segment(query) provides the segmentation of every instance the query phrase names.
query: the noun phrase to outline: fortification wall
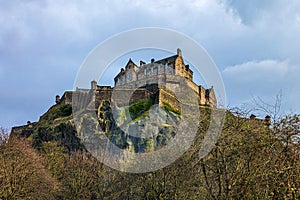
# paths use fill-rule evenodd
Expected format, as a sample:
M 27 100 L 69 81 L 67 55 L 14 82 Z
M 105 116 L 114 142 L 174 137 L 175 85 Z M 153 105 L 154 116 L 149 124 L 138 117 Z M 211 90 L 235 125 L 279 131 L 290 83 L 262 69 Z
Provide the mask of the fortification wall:
M 186 81 L 188 86 L 194 91 L 198 94 L 199 92 L 199 86 L 193 82 L 189 80 L 187 81 Z
M 207 100 L 206 104 L 212 107 L 216 107 L 217 103 L 217 102 L 213 88 L 209 88 L 211 89 L 207 89 L 206 92 L 206 102 Z
M 74 108 L 75 106 L 77 111 L 78 110 L 85 109 L 93 99 L 93 93 L 92 95 L 91 90 L 77 90 L 73 92 L 72 97 L 72 102 L 71 104 Z
M 66 104 L 72 104 L 72 100 L 73 92 L 71 91 L 66 91 L 63 95 L 60 101 L 61 103 Z
M 101 89 L 96 91 L 95 96 L 95 105 L 97 109 L 100 104 L 104 100 L 112 101 L 115 105 L 119 106 L 123 106 L 134 103 L 138 102 L 140 100 L 147 100 L 152 97 L 151 96 L 151 92 L 144 88 L 130 89 L 132 88 L 106 88 L 108 89 L 101 90 Z
M 181 110 L 181 104 L 177 97 L 169 92 L 163 89 L 159 89 L 159 106 L 163 106 L 164 101 L 165 102 L 169 104 L 174 108 L 178 110 Z
M 207 103 L 206 94 L 206 90 L 203 86 L 199 86 L 199 104 L 201 105 L 205 105 Z
M 151 93 L 145 89 L 143 88 L 134 89 L 118 88 L 117 89 L 115 88 L 112 93 L 111 100 L 119 106 L 123 106 L 134 103 L 138 102 L 140 100 L 147 100 L 151 97 Z
M 151 77 L 138 81 L 133 82 L 130 84 L 126 84 L 126 87 L 120 86 L 113 88 L 110 86 L 96 86 L 89 90 L 83 89 L 78 89 L 74 92 L 65 92 L 60 103 L 71 104 L 73 100 L 76 104 L 73 103 L 77 110 L 86 108 L 91 109 L 97 109 L 103 100 L 111 101 L 118 106 L 126 106 L 137 102 L 140 100 L 148 100 L 150 99 L 154 102 L 158 102 L 161 106 L 164 101 L 176 109 L 180 109 L 181 104 L 198 105 L 209 105 L 215 108 L 216 104 L 216 100 L 213 89 L 206 90 L 204 87 L 196 85 L 195 83 L 181 76 L 161 74 L 153 78 Z

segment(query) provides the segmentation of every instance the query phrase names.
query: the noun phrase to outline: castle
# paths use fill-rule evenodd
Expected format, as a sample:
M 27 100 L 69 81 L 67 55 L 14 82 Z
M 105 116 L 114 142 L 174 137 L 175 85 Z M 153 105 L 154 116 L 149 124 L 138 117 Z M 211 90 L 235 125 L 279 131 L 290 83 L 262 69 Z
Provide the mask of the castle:
M 48 120 L 49 113 L 59 107 L 66 105 L 72 105 L 73 112 L 84 113 L 80 111 L 98 112 L 98 121 L 101 110 L 101 106 L 105 102 L 110 102 L 110 105 L 119 107 L 131 105 L 142 100 L 147 101 L 151 100 L 151 104 L 157 104 L 161 107 L 168 106 L 172 107 L 173 111 L 184 114 L 183 110 L 190 109 L 194 110 L 200 106 L 216 107 L 216 99 L 213 88 L 205 89 L 204 87 L 193 82 L 193 71 L 184 62 L 181 50 L 177 48 L 177 54 L 157 61 L 153 59 L 147 64 L 141 60 L 139 66 L 134 63 L 131 59 L 127 63 L 114 78 L 114 86 L 99 86 L 95 80 L 91 81 L 91 88 L 88 89 L 78 88 L 74 91 L 66 91 L 61 98 L 57 94 L 56 99 L 56 104 L 51 107 L 47 112 L 39 118 Z M 28 122 L 26 126 L 13 127 L 12 134 L 28 137 L 33 131 L 33 127 L 37 124 Z
M 77 88 L 75 92 L 65 92 L 61 99 L 57 97 L 57 103 L 61 103 L 72 104 L 72 99 L 76 98 L 76 101 L 80 101 L 84 108 L 88 103 L 93 103 L 96 108 L 100 105 L 101 101 L 105 100 L 114 101 L 119 106 L 135 103 L 140 100 L 144 100 L 151 99 L 160 105 L 161 105 L 165 102 L 177 109 L 180 109 L 183 104 L 190 104 L 204 106 L 216 107 L 216 99 L 213 88 L 205 89 L 202 85 L 198 85 L 193 82 L 193 71 L 184 62 L 181 49 L 177 49 L 177 54 L 169 57 L 158 60 L 151 59 L 151 63 L 146 64 L 144 61 L 140 61 L 139 66 L 130 59 L 127 63 L 114 78 L 114 87 L 108 86 L 99 86 L 96 81 L 91 81 L 91 90 Z M 92 91 L 94 96 L 89 93 Z

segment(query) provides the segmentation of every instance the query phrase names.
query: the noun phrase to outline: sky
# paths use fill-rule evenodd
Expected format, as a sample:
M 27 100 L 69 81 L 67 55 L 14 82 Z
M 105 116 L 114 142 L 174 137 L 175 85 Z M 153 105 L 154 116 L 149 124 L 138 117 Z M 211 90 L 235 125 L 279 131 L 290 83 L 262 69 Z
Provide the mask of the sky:
M 223 79 L 226 91 L 228 107 L 232 107 L 251 104 L 254 98 L 260 98 L 271 104 L 278 93 L 282 94 L 282 112 L 288 113 L 293 112 L 300 113 L 300 55 L 300 0 L 274 0 L 270 1 L 264 0 L 241 1 L 235 0 L 188 0 L 184 1 L 166 0 L 156 0 L 152 1 L 140 0 L 125 0 L 121 1 L 113 0 L 54 1 L 50 0 L 0 0 L 0 87 L 1 91 L 0 106 L 0 126 L 8 128 L 24 124 L 28 121 L 36 121 L 55 101 L 55 95 L 62 95 L 64 91 L 73 89 L 74 80 L 81 65 L 92 49 L 108 38 L 121 32 L 136 28 L 151 27 L 166 28 L 180 32 L 192 38 L 204 48 L 217 66 Z M 155 56 L 149 54 L 148 61 Z M 141 58 L 132 58 L 137 62 Z

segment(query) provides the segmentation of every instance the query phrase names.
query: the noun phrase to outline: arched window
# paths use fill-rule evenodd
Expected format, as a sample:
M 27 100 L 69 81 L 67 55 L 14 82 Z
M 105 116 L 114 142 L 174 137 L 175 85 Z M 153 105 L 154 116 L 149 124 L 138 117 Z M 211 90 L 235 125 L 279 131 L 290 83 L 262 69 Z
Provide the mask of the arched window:
M 167 71 L 168 67 L 168 63 L 165 64 L 165 68 Z
M 161 65 L 158 65 L 158 73 L 161 69 Z

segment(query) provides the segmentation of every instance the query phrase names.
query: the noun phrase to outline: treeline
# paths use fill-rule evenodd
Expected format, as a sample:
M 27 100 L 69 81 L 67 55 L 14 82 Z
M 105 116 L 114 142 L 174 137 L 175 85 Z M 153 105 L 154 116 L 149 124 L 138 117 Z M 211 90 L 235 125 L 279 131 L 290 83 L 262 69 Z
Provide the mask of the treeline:
M 204 158 L 200 160 L 199 153 L 204 134 L 207 130 L 211 119 L 209 115 L 203 115 L 199 121 L 199 130 L 193 145 L 182 157 L 167 167 L 156 171 L 143 174 L 131 174 L 117 171 L 105 166 L 92 157 L 89 153 L 83 150 L 70 152 L 56 141 L 44 141 L 38 149 L 33 148 L 29 139 L 15 137 L 7 138 L 7 130 L 1 129 L 0 154 L 0 199 L 300 199 L 300 149 L 299 145 L 300 115 L 289 115 L 273 122 L 270 126 L 263 121 L 255 119 L 251 120 L 228 112 L 221 136 L 212 151 Z

